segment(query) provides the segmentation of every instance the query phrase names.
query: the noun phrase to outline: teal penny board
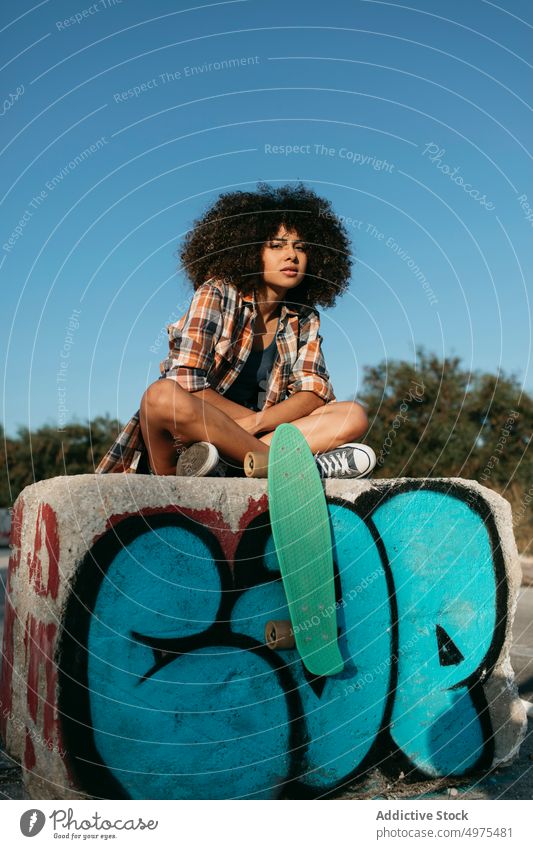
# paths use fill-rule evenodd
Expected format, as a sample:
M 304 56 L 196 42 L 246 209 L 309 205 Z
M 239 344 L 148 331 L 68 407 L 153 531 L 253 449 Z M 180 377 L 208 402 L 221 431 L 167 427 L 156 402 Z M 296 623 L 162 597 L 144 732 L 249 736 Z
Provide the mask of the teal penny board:
M 268 468 L 268 489 L 270 520 L 276 552 L 289 609 L 296 645 L 305 666 L 313 674 L 323 676 L 332 675 L 343 671 L 344 664 L 337 642 L 338 635 L 336 613 L 329 615 L 336 607 L 332 546 L 329 518 L 323 485 L 312 453 L 304 437 L 297 428 L 289 424 L 282 424 L 276 429 L 270 446 Z

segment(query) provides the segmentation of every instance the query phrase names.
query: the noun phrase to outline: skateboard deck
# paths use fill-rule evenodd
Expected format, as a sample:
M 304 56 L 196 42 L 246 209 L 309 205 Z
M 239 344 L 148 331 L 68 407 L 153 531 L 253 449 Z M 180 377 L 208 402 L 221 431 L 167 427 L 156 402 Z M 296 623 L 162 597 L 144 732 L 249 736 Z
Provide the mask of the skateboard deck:
M 329 518 L 323 485 L 312 453 L 304 437 L 297 428 L 289 424 L 282 424 L 275 430 L 270 447 L 268 466 L 268 489 L 270 518 L 274 542 L 289 609 L 296 645 L 305 666 L 312 674 L 323 676 L 336 674 L 343 670 L 344 664 L 338 645 L 338 639 L 332 546 Z

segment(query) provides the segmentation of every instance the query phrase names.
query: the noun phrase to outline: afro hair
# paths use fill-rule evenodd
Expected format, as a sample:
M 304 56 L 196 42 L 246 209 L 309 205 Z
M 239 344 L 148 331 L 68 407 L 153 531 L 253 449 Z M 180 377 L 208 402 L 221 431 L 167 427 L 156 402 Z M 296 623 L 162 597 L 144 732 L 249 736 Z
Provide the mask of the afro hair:
M 350 244 L 345 225 L 333 212 L 330 202 L 302 184 L 275 187 L 263 182 L 257 184 L 257 191 L 238 191 L 223 193 L 194 224 L 186 236 L 180 254 L 182 265 L 196 289 L 211 277 L 236 285 L 245 294 L 262 282 L 261 252 L 263 245 L 275 236 L 282 224 L 306 243 L 307 265 L 305 279 L 291 293 L 291 302 L 314 307 L 318 305 L 329 308 L 348 287 L 352 262 L 350 252 Z

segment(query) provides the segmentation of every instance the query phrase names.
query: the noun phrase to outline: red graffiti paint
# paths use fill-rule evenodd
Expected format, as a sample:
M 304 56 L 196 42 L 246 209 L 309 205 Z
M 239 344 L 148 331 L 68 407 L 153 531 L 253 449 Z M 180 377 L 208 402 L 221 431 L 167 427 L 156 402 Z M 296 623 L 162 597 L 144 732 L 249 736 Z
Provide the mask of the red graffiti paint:
M 21 533 L 24 505 L 23 499 L 19 496 L 12 511 L 10 544 L 11 548 L 7 578 L 4 617 L 4 627 L 2 649 L 2 676 L 0 680 L 0 734 L 5 741 L 6 739 L 8 721 L 12 711 L 12 680 L 14 656 L 14 630 L 16 615 L 11 599 L 12 577 L 19 567 L 21 555 Z
M 31 771 L 35 767 L 36 763 L 36 759 L 35 752 L 32 740 L 28 728 L 26 728 L 25 733 L 25 740 L 24 763 L 25 769 Z
M 54 600 L 57 596 L 59 585 L 59 538 L 56 514 L 51 506 L 45 503 L 40 505 L 38 511 L 33 549 L 28 555 L 29 578 L 37 594 L 43 596 L 51 596 Z M 43 555 L 46 550 L 48 569 L 46 586 L 43 581 Z
M 234 565 L 235 554 L 244 531 L 251 521 L 267 509 L 267 496 L 263 495 L 258 501 L 249 498 L 247 510 L 239 518 L 239 530 L 234 532 L 219 512 L 207 508 L 203 509 L 182 508 L 182 513 L 205 527 L 217 538 L 227 561 L 230 566 Z
M 13 638 L 14 624 L 16 616 L 15 611 L 10 601 L 9 596 L 6 596 L 4 616 L 4 630 L 2 652 L 2 677 L 0 683 L 0 733 L 5 742 L 7 731 L 7 724 L 12 712 L 12 679 L 14 656 L 14 647 Z
M 178 514 L 186 516 L 209 530 L 218 540 L 227 561 L 232 566 L 237 548 L 244 532 L 252 520 L 268 509 L 268 498 L 264 493 L 259 499 L 249 498 L 247 507 L 239 520 L 239 531 L 233 531 L 220 512 L 209 508 L 187 508 L 176 505 L 169 505 L 162 507 L 148 507 L 135 511 L 112 515 L 107 519 L 105 531 L 93 539 L 94 543 L 109 530 L 125 519 L 134 516 L 146 516 L 164 514 Z
M 247 528 L 251 521 L 261 514 L 266 512 L 268 508 L 268 497 L 265 492 L 258 500 L 250 498 L 248 500 L 248 506 L 246 510 L 242 515 L 239 521 L 239 528 L 241 533 Z
M 27 616 L 24 641 L 27 663 L 27 703 L 30 716 L 37 725 L 40 701 L 39 682 L 41 673 L 44 671 L 46 697 L 44 701 L 42 723 L 43 735 L 47 742 L 57 744 L 56 697 L 56 691 L 57 671 L 53 655 L 54 646 L 57 629 L 55 622 L 46 624 L 37 620 L 31 613 Z

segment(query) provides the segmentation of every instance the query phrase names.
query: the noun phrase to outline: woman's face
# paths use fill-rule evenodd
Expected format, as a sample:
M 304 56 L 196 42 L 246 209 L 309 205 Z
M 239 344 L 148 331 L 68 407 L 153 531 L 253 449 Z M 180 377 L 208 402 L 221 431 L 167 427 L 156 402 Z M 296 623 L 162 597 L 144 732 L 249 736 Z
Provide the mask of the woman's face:
M 288 231 L 282 224 L 273 238 L 266 242 L 262 249 L 263 273 L 264 284 L 283 289 L 292 289 L 301 283 L 305 275 L 307 263 L 307 256 L 305 243 L 299 237 L 295 231 Z

